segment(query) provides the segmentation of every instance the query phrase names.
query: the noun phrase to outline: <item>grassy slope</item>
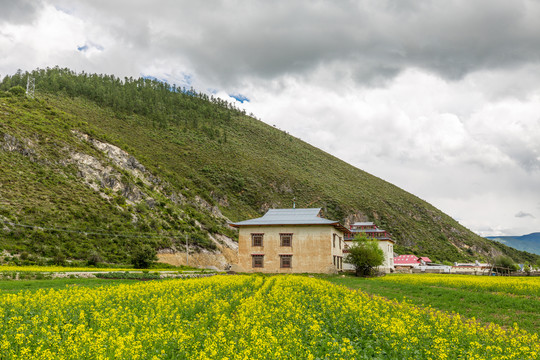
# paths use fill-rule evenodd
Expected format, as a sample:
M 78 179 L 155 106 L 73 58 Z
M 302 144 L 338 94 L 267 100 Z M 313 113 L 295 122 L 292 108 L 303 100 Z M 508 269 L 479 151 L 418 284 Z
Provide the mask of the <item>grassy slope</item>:
M 396 250 L 401 253 L 414 252 L 442 260 L 472 259 L 476 253 L 486 253 L 493 249 L 502 250 L 516 258 L 524 258 L 523 254 L 479 237 L 431 205 L 393 185 L 352 166 L 314 147 L 264 123 L 245 116 L 237 116 L 223 128 L 228 137 L 226 143 L 211 140 L 203 133 L 194 129 L 171 125 L 166 129 L 153 129 L 148 120 L 135 116 L 111 120 L 110 116 L 88 102 L 70 101 L 57 97 L 54 102 L 57 106 L 75 113 L 108 134 L 112 134 L 133 149 L 136 157 L 146 159 L 146 164 L 154 164 L 155 170 L 166 169 L 171 183 L 186 184 L 185 175 L 210 200 L 227 200 L 229 206 L 220 206 L 221 211 L 234 221 L 261 215 L 268 207 L 289 207 L 295 195 L 299 207 L 324 207 L 327 217 L 343 221 L 348 215 L 360 213 L 384 228 L 390 230 L 397 243 Z M 463 251 L 464 245 L 472 247 L 469 252 Z
M 192 241 L 204 246 L 210 245 L 206 233 L 195 224 L 195 219 L 206 228 L 212 227 L 225 233 L 229 231 L 221 226 L 222 222 L 198 211 L 197 207 L 190 203 L 174 205 L 163 192 L 140 183 L 136 186 L 157 201 L 155 207 L 151 209 L 143 203 L 136 206 L 127 205 L 123 196 L 104 189 L 111 199 L 106 199 L 81 181 L 76 165 L 65 163 L 73 152 L 88 154 L 113 167 L 103 154 L 88 144 L 77 139 L 70 130 L 77 129 L 87 133 L 93 131 L 81 118 L 68 114 L 44 101 L 34 101 L 11 98 L 0 99 L 0 146 L 6 143 L 6 135 L 16 138 L 18 143 L 15 151 L 0 150 L 0 217 L 19 223 L 42 226 L 46 228 L 64 228 L 107 233 L 113 232 L 139 235 L 148 232 L 184 232 L 191 235 Z M 126 262 L 129 254 L 140 242 L 148 242 L 157 247 L 168 247 L 176 240 L 169 237 L 146 238 L 132 237 L 93 236 L 67 232 L 54 232 L 17 227 L 6 227 L 2 224 L 3 231 L 0 235 L 0 249 L 6 249 L 11 252 L 26 252 L 47 257 L 64 256 L 70 258 L 86 259 L 93 251 L 97 251 L 106 260 L 114 262 Z M 116 167 L 127 183 L 136 184 L 136 179 Z M 21 153 L 21 151 L 31 150 L 31 155 Z
M 359 289 L 367 293 L 401 301 L 405 299 L 413 304 L 420 306 L 429 306 L 442 311 L 455 312 L 468 318 L 475 318 L 484 323 L 491 322 L 509 328 L 515 323 L 521 328 L 533 333 L 537 332 L 540 327 L 540 299 L 535 297 L 476 291 L 449 287 L 418 285 L 411 284 L 386 282 L 373 278 L 368 279 L 348 276 L 344 277 L 324 277 L 328 281 L 354 289 Z
M 142 116 L 117 114 L 88 100 L 61 96 L 41 95 L 39 101 L 9 99 L 3 100 L 0 131 L 28 139 L 36 139 L 37 146 L 49 163 L 35 162 L 19 154 L 0 151 L 1 166 L 10 170 L 0 175 L 0 183 L 14 186 L 0 188 L 0 194 L 9 199 L 0 204 L 0 215 L 9 216 L 16 212 L 19 219 L 34 223 L 51 223 L 60 219 L 70 225 L 97 227 L 107 224 L 114 230 L 152 231 L 156 228 L 197 230 L 191 219 L 195 219 L 214 232 L 227 233 L 220 221 L 198 208 L 186 205 L 170 220 L 166 214 L 177 209 L 163 195 L 146 189 L 155 198 L 161 199 L 164 207 L 147 214 L 138 212 L 142 220 L 134 226 L 130 221 L 134 209 L 123 210 L 101 198 L 77 179 L 75 169 L 62 167 L 62 175 L 56 175 L 57 160 L 65 156 L 61 150 L 65 145 L 97 157 L 104 156 L 90 146 L 76 141 L 70 130 L 77 129 L 127 150 L 154 174 L 170 185 L 170 190 L 178 191 L 191 200 L 197 195 L 216 205 L 233 221 L 258 216 L 270 207 L 289 207 L 294 196 L 299 207 L 324 207 L 327 217 L 343 221 L 352 214 L 374 221 L 381 227 L 390 231 L 397 242 L 396 251 L 400 253 L 412 252 L 441 260 L 459 260 L 472 259 L 477 255 L 503 251 L 517 260 L 534 260 L 534 256 L 528 255 L 478 237 L 429 204 L 395 186 L 364 172 L 281 131 L 246 116 L 235 115 L 231 121 L 220 125 L 221 136 L 215 137 L 201 125 L 197 128 L 171 124 L 164 128 L 154 128 L 150 120 Z M 90 243 L 103 242 L 100 247 L 116 253 L 119 260 L 129 242 L 117 246 L 108 240 L 93 239 Z M 22 251 L 38 245 L 22 236 L 15 242 Z M 205 246 L 204 235 L 199 233 L 201 246 Z M 161 240 L 155 246 L 166 246 L 168 241 Z

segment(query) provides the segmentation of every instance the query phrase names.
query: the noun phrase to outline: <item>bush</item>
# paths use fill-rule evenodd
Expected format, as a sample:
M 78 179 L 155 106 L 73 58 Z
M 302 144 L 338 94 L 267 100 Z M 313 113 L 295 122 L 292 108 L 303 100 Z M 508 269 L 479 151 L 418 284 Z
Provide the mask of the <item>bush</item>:
M 345 259 L 345 262 L 352 264 L 355 268 L 357 276 L 366 276 L 373 275 L 375 267 L 382 265 L 384 260 L 384 254 L 382 250 L 379 246 L 377 240 L 367 239 L 365 235 L 360 235 L 355 238 L 355 244 L 349 249 L 349 253 Z
M 9 91 L 12 95 L 21 97 L 25 95 L 26 91 L 22 86 L 15 86 L 11 88 L 10 87 Z
M 132 255 L 131 262 L 135 268 L 141 269 L 144 268 L 149 268 L 153 262 L 158 260 L 156 250 L 150 246 L 145 243 L 135 250 Z
M 513 260 L 509 257 L 504 255 L 500 255 L 500 256 L 495 257 L 493 261 L 493 270 L 498 273 L 507 273 L 513 271 L 515 271 L 516 267 Z
M 90 266 L 98 266 L 103 260 L 99 253 L 95 250 L 91 252 L 87 260 L 87 265 Z
M 54 265 L 61 266 L 65 266 L 66 264 L 66 258 L 61 252 L 57 252 L 55 256 L 52 259 L 52 264 Z

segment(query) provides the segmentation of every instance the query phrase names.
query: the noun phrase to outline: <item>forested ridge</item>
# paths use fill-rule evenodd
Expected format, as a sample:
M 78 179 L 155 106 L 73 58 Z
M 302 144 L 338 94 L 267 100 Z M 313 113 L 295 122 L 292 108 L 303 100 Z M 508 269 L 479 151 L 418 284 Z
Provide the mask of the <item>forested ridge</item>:
M 389 231 L 397 242 L 396 253 L 413 253 L 443 261 L 484 259 L 504 252 L 516 260 L 535 260 L 534 256 L 479 237 L 424 201 L 254 118 L 222 99 L 148 78 L 119 78 L 109 75 L 78 73 L 68 69 L 51 68 L 5 76 L 0 83 L 0 166 L 10 170 L 0 173 L 0 218 L 21 224 L 38 225 L 43 229 L 4 227 L 0 247 L 12 253 L 23 252 L 48 257 L 84 258 L 95 252 L 109 261 L 123 262 L 135 244 L 147 243 L 158 249 L 173 248 L 182 249 L 182 235 L 190 236 L 200 249 L 215 249 L 215 238 L 220 236 L 235 237 L 235 232 L 226 225 L 227 218 L 236 221 L 258 216 L 273 207 L 290 207 L 294 197 L 298 207 L 323 207 L 326 217 L 342 221 L 369 220 Z M 80 167 L 85 156 L 90 156 L 109 170 L 108 177 L 91 180 Z M 133 164 L 126 168 L 116 164 L 103 153 L 104 144 L 111 144 L 127 152 Z M 35 99 L 26 98 L 23 93 L 29 75 L 35 79 Z M 86 233 L 65 233 L 45 230 L 60 227 L 86 230 Z M 98 236 L 93 229 L 106 229 L 110 236 Z M 126 233 L 152 235 L 147 237 L 121 237 Z

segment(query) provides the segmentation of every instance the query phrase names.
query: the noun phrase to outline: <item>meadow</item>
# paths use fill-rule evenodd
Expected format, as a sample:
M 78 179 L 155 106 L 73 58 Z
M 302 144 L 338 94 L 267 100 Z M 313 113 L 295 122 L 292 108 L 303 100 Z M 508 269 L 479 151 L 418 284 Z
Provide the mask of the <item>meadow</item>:
M 521 328 L 531 332 L 540 332 L 540 277 L 515 277 L 460 275 L 436 274 L 393 274 L 382 277 L 374 278 L 359 278 L 351 276 L 340 277 L 332 276 L 323 278 L 333 283 L 345 286 L 352 289 L 358 289 L 373 295 L 383 296 L 391 300 L 404 301 L 422 307 L 429 306 L 438 310 L 458 313 L 462 316 L 475 319 L 485 324 L 494 323 L 506 328 L 511 328 L 516 324 Z
M 540 355 L 540 342 L 537 335 L 515 327 L 505 329 L 493 324 L 488 326 L 473 320 L 466 320 L 457 314 L 450 314 L 427 307 L 419 307 L 407 302 L 399 302 L 334 285 L 322 279 L 298 276 L 278 276 L 238 275 L 185 280 L 167 280 L 97 287 L 72 287 L 0 294 L 0 359 L 286 359 L 534 359 Z

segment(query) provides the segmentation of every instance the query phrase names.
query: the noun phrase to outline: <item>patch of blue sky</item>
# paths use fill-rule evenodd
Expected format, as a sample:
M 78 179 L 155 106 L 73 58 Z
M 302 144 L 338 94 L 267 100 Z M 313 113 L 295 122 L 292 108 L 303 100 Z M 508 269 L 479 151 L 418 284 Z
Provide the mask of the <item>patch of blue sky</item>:
M 239 94 L 229 94 L 229 96 L 233 98 L 242 103 L 246 102 L 250 102 L 249 97 L 248 99 L 245 95 Z
M 73 15 L 74 11 L 73 8 L 69 8 L 56 5 L 54 7 L 57 11 L 62 12 L 69 15 Z
M 141 78 L 151 80 L 163 83 L 167 83 L 168 81 L 165 79 L 161 79 L 151 75 L 147 75 L 141 74 Z
M 90 42 L 86 42 L 85 44 L 81 46 L 77 46 L 77 50 L 81 52 L 86 52 L 91 49 L 95 49 L 99 51 L 103 51 L 104 50 L 103 46 Z
M 170 80 L 175 80 L 175 78 L 169 74 L 164 74 L 166 78 L 160 78 L 150 75 L 146 75 L 142 73 L 139 75 L 144 79 L 160 82 L 165 84 L 169 84 L 171 87 L 171 91 L 173 91 L 172 86 Z M 190 86 L 189 88 L 185 86 L 191 84 L 187 83 L 183 83 L 177 84 L 178 83 L 173 83 L 176 87 L 176 91 L 179 92 L 189 95 L 193 96 L 197 95 L 197 92 Z M 190 75 L 188 79 L 191 79 Z
M 188 85 L 192 85 L 193 79 L 192 75 L 187 73 L 182 73 L 182 78 L 183 76 L 182 83 Z

